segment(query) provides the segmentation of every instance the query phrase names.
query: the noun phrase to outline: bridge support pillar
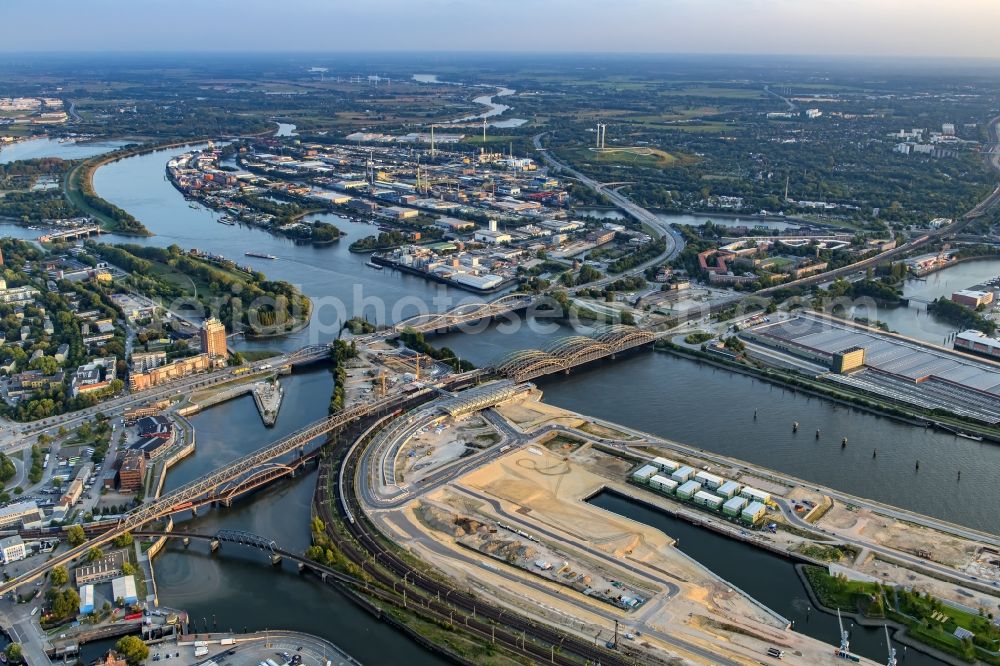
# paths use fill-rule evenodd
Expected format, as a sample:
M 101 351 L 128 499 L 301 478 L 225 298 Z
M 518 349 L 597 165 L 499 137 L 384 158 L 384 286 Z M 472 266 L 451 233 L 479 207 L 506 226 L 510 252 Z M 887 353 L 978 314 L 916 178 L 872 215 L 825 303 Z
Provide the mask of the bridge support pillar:
M 198 511 L 196 506 L 192 506 L 190 510 L 191 510 L 192 516 L 196 516 L 195 517 L 198 515 Z
M 210 548 L 213 553 L 217 551 L 220 547 L 220 541 L 217 539 L 212 539 L 210 543 Z
M 306 567 L 304 563 L 300 562 L 298 563 L 297 564 L 298 572 L 301 573 L 305 571 Z
M 189 546 L 190 544 L 190 538 L 186 537 L 185 536 L 182 542 L 185 548 Z
M 280 564 L 282 560 L 282 556 L 276 553 L 272 553 L 270 556 L 270 561 L 272 566 L 276 566 Z
M 229 509 L 232 505 L 232 498 L 228 497 L 220 501 L 220 504 L 225 507 Z

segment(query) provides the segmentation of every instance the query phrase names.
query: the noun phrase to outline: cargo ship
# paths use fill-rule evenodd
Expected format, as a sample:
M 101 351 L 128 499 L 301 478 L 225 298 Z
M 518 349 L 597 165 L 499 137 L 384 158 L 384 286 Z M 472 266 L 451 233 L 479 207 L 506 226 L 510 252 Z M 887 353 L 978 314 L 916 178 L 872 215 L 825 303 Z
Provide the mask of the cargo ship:
M 276 256 L 264 253 L 260 253 L 251 251 L 248 251 L 244 253 L 246 256 L 259 258 L 273 260 L 278 258 Z

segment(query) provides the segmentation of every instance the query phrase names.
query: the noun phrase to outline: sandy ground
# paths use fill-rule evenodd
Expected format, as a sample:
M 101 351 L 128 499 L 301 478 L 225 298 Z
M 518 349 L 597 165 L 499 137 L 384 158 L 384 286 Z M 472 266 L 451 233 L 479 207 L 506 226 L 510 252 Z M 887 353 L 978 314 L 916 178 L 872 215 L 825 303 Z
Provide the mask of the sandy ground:
M 858 536 L 881 545 L 885 545 L 913 554 L 926 553 L 927 559 L 963 570 L 973 562 L 980 547 L 975 543 L 912 524 L 890 519 L 862 508 L 849 508 L 838 501 L 816 524 L 820 526 L 832 528 L 847 534 Z

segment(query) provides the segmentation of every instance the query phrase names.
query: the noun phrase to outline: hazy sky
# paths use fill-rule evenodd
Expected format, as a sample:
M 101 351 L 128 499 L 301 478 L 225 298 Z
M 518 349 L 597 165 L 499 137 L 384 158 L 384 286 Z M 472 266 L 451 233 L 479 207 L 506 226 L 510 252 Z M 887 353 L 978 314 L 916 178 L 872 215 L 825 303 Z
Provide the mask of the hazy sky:
M 47 0 L 0 0 L 0 51 L 90 50 L 353 51 L 373 50 L 552 51 L 597 52 L 823 54 L 913 56 L 1000 57 L 1000 0 L 695 0 Z

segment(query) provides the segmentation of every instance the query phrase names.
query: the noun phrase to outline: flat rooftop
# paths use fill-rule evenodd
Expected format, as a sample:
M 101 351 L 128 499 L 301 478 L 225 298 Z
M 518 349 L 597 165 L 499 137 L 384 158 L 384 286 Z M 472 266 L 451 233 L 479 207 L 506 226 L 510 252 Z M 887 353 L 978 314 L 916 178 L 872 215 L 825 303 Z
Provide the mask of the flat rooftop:
M 858 328 L 850 325 L 802 314 L 787 320 L 752 327 L 752 332 L 792 350 L 798 349 L 813 354 L 831 358 L 835 354 L 859 347 L 865 350 L 865 368 L 857 378 L 864 382 L 852 382 L 849 375 L 837 380 L 847 383 L 855 383 L 889 396 L 900 398 L 905 394 L 904 401 L 933 408 L 938 407 L 993 423 L 1000 422 L 1000 366 L 987 362 L 981 362 L 944 350 L 919 343 Z

